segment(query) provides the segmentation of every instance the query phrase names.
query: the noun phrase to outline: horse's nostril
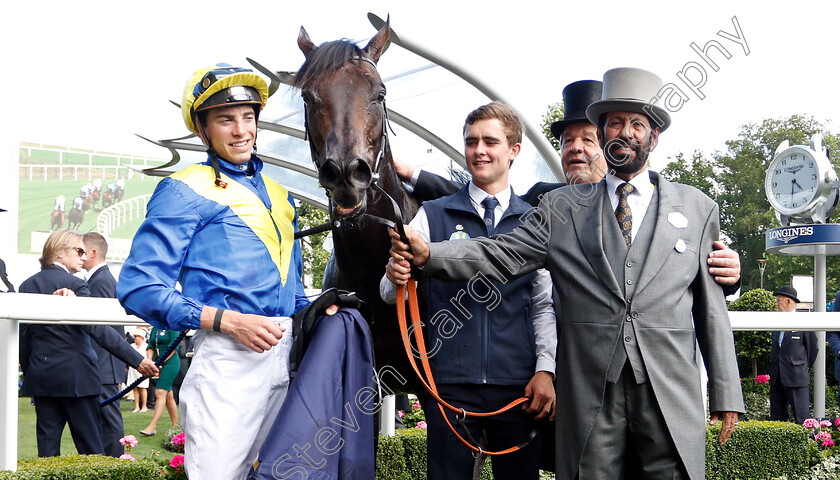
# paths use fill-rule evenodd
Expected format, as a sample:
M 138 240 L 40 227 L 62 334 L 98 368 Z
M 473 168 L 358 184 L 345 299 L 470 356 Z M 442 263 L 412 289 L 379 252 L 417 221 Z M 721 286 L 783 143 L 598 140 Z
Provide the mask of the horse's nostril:
M 327 159 L 321 166 L 319 170 L 319 181 L 322 186 L 327 189 L 331 189 L 338 185 L 341 177 L 341 169 L 338 163 L 332 159 Z
M 372 179 L 372 174 L 370 166 L 363 159 L 356 158 L 349 163 L 347 171 L 347 178 L 355 187 L 365 189 L 370 186 Z

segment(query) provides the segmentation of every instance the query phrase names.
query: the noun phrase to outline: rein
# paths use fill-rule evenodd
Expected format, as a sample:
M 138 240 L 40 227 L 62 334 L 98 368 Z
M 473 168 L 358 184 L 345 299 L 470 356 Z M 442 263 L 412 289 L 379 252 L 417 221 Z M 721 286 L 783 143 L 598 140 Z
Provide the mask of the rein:
M 428 359 L 421 323 L 416 286 L 416 282 L 412 277 L 406 285 L 397 286 L 397 303 L 398 320 L 404 347 L 411 366 L 425 388 L 436 401 L 443 417 L 453 434 L 472 451 L 476 459 L 481 459 L 483 455 L 502 455 L 522 449 L 532 441 L 538 431 L 535 427 L 522 443 L 500 451 L 485 451 L 470 433 L 465 424 L 466 417 L 489 417 L 503 413 L 530 400 L 530 397 L 522 397 L 497 410 L 489 412 L 473 412 L 453 406 L 439 396 Z M 365 213 L 364 215 L 373 221 L 395 229 L 404 243 L 409 244 L 405 231 L 402 213 L 397 201 L 379 185 L 379 168 L 385 155 L 388 140 L 387 131 L 390 126 L 384 102 L 382 104 L 383 112 L 382 133 L 380 151 L 374 164 L 373 173 L 374 177 L 370 187 L 385 196 L 393 207 L 395 221 Z M 316 169 L 320 169 L 319 155 L 311 141 L 308 109 L 304 106 L 305 140 L 309 140 L 311 156 Z M 326 193 L 329 200 L 330 222 L 314 228 L 340 228 L 341 222 L 333 216 L 332 200 L 328 189 Z M 425 376 L 421 374 L 412 352 L 409 335 L 413 332 Z M 444 408 L 455 413 L 456 420 L 461 426 L 467 438 L 459 434 L 446 415 Z M 408 294 L 409 311 L 411 315 L 411 326 L 407 321 L 405 304 L 406 290 Z M 372 60 L 362 57 L 354 57 L 350 60 L 358 60 L 368 62 L 376 69 L 376 65 Z
M 155 364 L 159 369 L 172 353 L 186 336 L 187 331 L 182 331 L 179 335 L 159 357 Z M 148 377 L 141 376 L 130 385 L 115 395 L 101 402 L 99 407 L 103 407 L 112 403 L 115 401 L 120 399 L 135 388 Z

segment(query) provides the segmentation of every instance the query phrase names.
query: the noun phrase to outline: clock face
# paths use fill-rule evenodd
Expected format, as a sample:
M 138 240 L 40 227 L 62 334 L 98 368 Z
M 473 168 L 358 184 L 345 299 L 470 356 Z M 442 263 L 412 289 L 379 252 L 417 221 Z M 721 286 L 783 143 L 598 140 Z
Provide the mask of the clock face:
M 815 159 L 812 155 L 803 149 L 797 148 L 791 148 L 783 152 L 773 160 L 767 172 L 765 183 L 765 189 L 768 199 L 773 207 L 782 213 L 790 215 L 800 213 L 808 208 L 815 197 L 819 195 L 819 168 Z

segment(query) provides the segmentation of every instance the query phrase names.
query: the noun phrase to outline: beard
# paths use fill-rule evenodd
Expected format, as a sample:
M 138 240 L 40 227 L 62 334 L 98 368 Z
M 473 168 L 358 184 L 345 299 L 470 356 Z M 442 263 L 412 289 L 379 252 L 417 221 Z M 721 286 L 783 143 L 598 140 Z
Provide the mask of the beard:
M 641 171 L 644 167 L 648 159 L 651 148 L 652 141 L 650 137 L 643 143 L 623 137 L 618 137 L 607 142 L 604 149 L 605 159 L 609 168 L 617 173 L 624 174 L 632 174 Z M 631 153 L 618 152 L 618 150 L 629 146 Z

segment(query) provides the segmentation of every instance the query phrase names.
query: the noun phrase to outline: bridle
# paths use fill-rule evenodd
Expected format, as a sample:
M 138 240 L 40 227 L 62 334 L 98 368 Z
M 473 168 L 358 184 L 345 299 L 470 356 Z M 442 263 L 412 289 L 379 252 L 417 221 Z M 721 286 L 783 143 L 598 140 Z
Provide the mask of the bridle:
M 522 449 L 534 439 L 539 429 L 534 428 L 523 442 L 509 448 L 497 451 L 485 451 L 470 433 L 465 423 L 467 417 L 489 417 L 503 413 L 530 400 L 530 397 L 521 397 L 496 411 L 488 412 L 472 412 L 453 406 L 440 397 L 431 371 L 422 330 L 416 286 L 416 282 L 413 277 L 406 285 L 397 287 L 397 308 L 399 324 L 404 347 L 410 363 L 420 381 L 437 403 L 441 414 L 452 432 L 460 441 L 472 451 L 476 459 L 481 459 L 483 455 L 502 455 Z M 382 132 L 380 151 L 373 168 L 373 180 L 370 186 L 391 201 L 394 214 L 394 221 L 366 213 L 365 217 L 396 230 L 404 243 L 409 244 L 404 228 L 404 220 L 398 204 L 379 184 L 380 177 L 379 172 L 388 144 L 387 130 L 390 126 L 384 100 L 381 103 L 382 113 Z M 413 333 L 425 374 L 425 378 L 416 364 L 409 337 Z M 334 218 L 332 200 L 329 191 L 325 189 L 329 202 L 330 223 L 325 225 L 340 229 L 341 221 Z M 454 412 L 456 419 L 465 433 L 466 439 L 459 434 L 447 417 L 444 408 Z M 311 140 L 308 106 L 304 97 L 305 140 Z M 311 156 L 316 169 L 320 170 L 320 157 L 312 142 L 309 141 Z M 376 64 L 368 58 L 356 56 L 349 61 L 366 61 L 376 70 Z M 412 323 L 409 328 L 406 316 L 406 291 Z

